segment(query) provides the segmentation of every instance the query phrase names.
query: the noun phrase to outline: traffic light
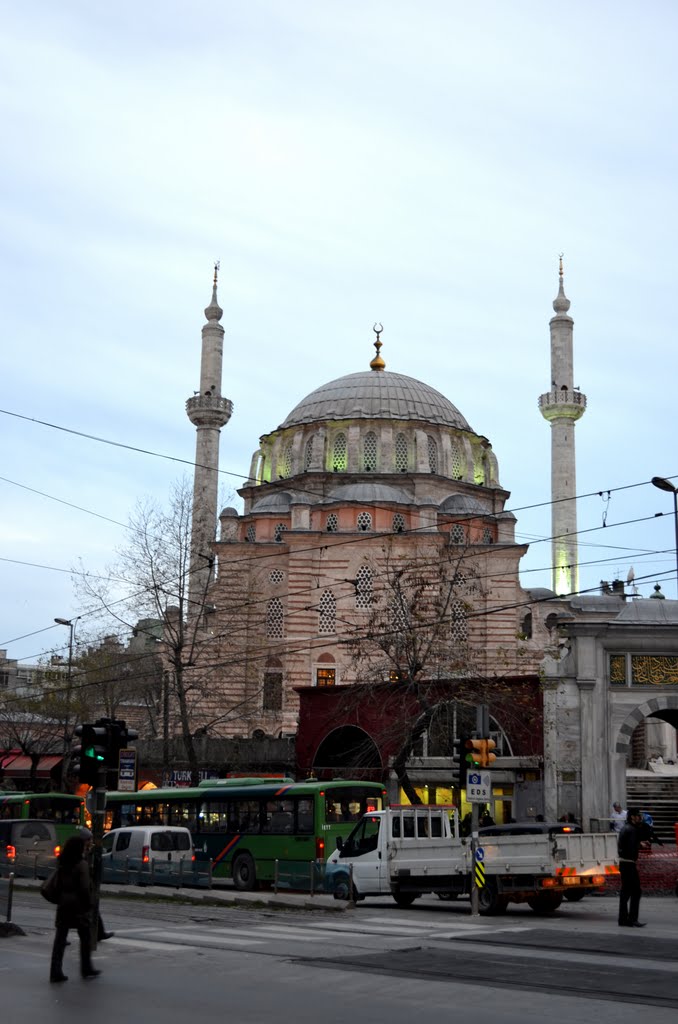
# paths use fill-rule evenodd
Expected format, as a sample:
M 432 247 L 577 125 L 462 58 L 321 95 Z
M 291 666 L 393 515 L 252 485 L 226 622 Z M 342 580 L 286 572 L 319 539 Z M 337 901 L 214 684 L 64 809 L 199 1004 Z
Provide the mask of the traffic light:
M 95 724 L 86 723 L 77 726 L 74 731 L 75 735 L 80 738 L 80 743 L 72 748 L 72 771 L 77 774 L 81 782 L 96 788 L 100 782 L 100 773 L 106 769 L 108 735 L 106 727 Z
M 129 742 L 138 738 L 138 734 L 135 730 L 128 728 L 125 721 L 107 718 L 99 718 L 95 724 L 95 728 L 105 734 L 104 749 L 104 759 L 106 771 L 106 787 L 110 789 L 118 789 L 119 758 L 120 751 L 128 747 Z
M 493 740 L 486 738 L 474 738 L 466 741 L 465 747 L 467 751 L 465 759 L 467 767 L 467 771 L 473 768 L 487 768 L 496 760 L 496 756 L 492 751 L 497 747 Z

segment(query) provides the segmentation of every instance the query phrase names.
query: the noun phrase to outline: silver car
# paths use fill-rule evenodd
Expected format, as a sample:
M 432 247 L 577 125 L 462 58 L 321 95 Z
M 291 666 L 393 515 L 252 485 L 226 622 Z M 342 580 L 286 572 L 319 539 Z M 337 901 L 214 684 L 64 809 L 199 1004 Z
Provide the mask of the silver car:
M 54 822 L 43 819 L 0 819 L 0 874 L 6 876 L 12 871 L 16 876 L 38 878 L 46 878 L 56 866 L 59 851 L 59 846 Z

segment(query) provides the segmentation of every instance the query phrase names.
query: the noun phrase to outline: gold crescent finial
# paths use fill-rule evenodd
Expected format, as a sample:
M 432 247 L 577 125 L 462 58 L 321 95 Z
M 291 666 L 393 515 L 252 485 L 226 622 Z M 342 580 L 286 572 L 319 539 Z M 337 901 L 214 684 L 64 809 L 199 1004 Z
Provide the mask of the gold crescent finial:
M 216 260 L 214 263 L 214 277 L 213 282 L 215 287 L 217 284 L 218 272 L 220 268 L 220 260 Z
M 380 335 L 383 330 L 383 324 L 375 322 L 373 326 L 373 330 L 377 337 L 377 340 L 373 343 L 376 350 L 376 355 L 370 363 L 370 369 L 378 371 L 383 371 L 385 368 L 385 362 L 380 355 L 380 350 L 383 344 L 380 339 Z
M 559 255 L 559 275 L 562 279 L 563 275 L 563 258 L 564 254 L 562 251 Z

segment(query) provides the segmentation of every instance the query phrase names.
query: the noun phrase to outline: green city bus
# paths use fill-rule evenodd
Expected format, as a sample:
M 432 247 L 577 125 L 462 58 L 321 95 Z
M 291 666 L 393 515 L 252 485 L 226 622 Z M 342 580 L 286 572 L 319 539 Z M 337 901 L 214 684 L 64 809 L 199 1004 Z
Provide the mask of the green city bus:
M 55 823 L 59 845 L 63 846 L 66 839 L 75 834 L 80 826 L 85 824 L 85 798 L 76 795 L 63 793 L 19 793 L 2 791 L 0 795 L 0 819 L 34 819 L 39 818 L 51 820 Z
M 214 878 L 232 878 L 238 890 L 252 890 L 260 883 L 272 883 L 276 876 L 276 863 L 301 865 L 324 860 L 336 847 L 336 836 L 345 838 L 364 813 L 381 809 L 386 805 L 386 791 L 380 783 L 343 780 L 294 782 L 290 779 L 233 779 L 203 781 L 197 788 L 158 789 L 133 793 L 113 792 L 107 794 L 105 825 L 107 829 L 135 825 L 158 824 L 189 827 L 198 854 L 212 861 L 212 873 Z

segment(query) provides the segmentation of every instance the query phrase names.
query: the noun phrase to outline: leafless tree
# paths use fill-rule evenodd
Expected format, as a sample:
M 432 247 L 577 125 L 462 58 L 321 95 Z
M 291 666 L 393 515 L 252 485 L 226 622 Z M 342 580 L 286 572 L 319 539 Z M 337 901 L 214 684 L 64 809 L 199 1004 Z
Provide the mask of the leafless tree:
M 159 717 L 165 740 L 176 727 L 182 738 L 188 764 L 194 779 L 198 777 L 198 760 L 194 743 L 195 717 L 207 682 L 210 636 L 205 627 L 208 578 L 202 593 L 189 595 L 190 578 L 192 490 L 187 480 L 173 484 L 167 508 L 150 501 L 139 502 L 130 519 L 127 543 L 117 550 L 117 561 L 109 569 L 107 582 L 81 573 L 79 587 L 90 605 L 94 603 L 124 634 L 129 635 L 137 621 L 144 616 L 162 623 L 161 640 L 155 651 L 146 653 L 149 673 L 143 674 L 144 654 L 140 653 L 134 662 L 127 654 L 127 675 L 124 685 L 138 696 L 140 687 L 157 730 Z M 162 661 L 162 670 L 157 663 L 158 654 Z
M 508 670 L 508 659 L 504 651 L 505 665 L 491 664 L 488 659 L 485 616 L 477 614 L 485 596 L 481 570 L 472 552 L 462 546 L 450 547 L 443 538 L 433 538 L 413 552 L 394 541 L 385 546 L 381 557 L 373 564 L 368 614 L 349 626 L 346 642 L 352 654 L 353 673 L 363 701 L 372 688 L 376 699 L 384 700 L 384 686 L 390 683 L 392 691 L 388 701 L 388 718 L 383 722 L 382 739 L 396 744 L 391 767 L 411 803 L 421 802 L 408 773 L 408 764 L 425 733 L 436 753 L 451 757 L 455 734 L 470 733 L 475 705 L 489 701 L 488 694 L 496 695 Z M 351 702 L 350 686 L 346 688 L 345 701 Z

